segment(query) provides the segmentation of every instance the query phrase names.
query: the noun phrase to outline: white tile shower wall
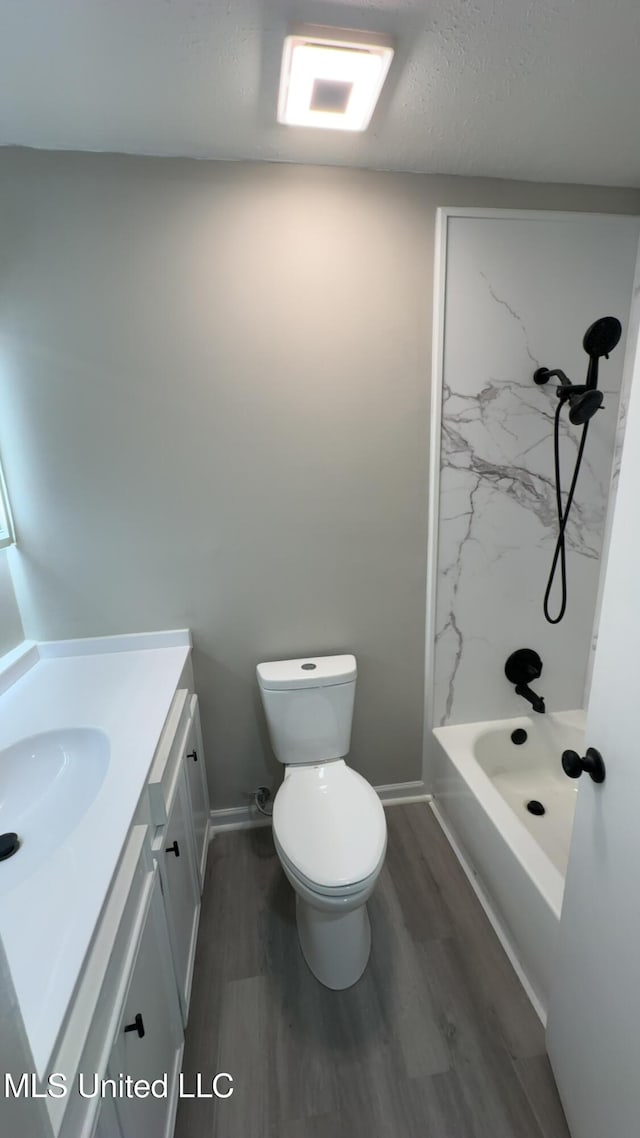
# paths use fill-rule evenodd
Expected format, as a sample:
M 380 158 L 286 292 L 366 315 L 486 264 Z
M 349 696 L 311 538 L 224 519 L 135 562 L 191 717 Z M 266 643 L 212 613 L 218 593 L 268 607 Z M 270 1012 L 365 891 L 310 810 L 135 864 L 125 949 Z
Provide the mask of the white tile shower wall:
M 504 661 L 516 647 L 534 647 L 545 665 L 537 687 L 551 710 L 582 706 L 598 586 L 600 557 L 616 436 L 618 400 L 624 361 L 622 346 L 601 366 L 600 385 L 605 394 L 605 408 L 591 423 L 571 521 L 567 529 L 569 601 L 564 622 L 552 627 L 543 619 L 543 596 L 556 536 L 552 431 L 556 403 L 555 382 L 538 388 L 531 379 L 538 366 L 561 367 L 576 382 L 584 382 L 587 360 L 581 341 L 587 326 L 601 315 L 617 315 L 627 331 L 639 229 L 637 219 L 541 214 L 534 217 L 450 217 L 448 224 L 443 372 L 441 473 L 434 670 L 434 725 L 516 715 L 526 707 L 504 676 Z M 563 418 L 560 457 L 565 487 L 569 482 L 581 431 Z M 552 610 L 558 605 L 558 590 L 553 591 Z
M 602 548 L 602 557 L 605 564 L 608 553 L 611 527 L 615 505 L 626 425 L 627 412 L 635 363 L 640 341 L 640 248 L 636 257 L 636 263 L 628 325 L 623 341 L 625 348 L 625 354 L 618 407 L 617 427 L 615 437 L 612 467 Z M 588 704 L 597 639 L 598 625 L 600 617 L 604 573 L 601 572 L 594 614 L 592 637 L 588 662 L 585 689 L 585 707 Z
M 633 288 L 628 330 L 626 338 L 626 351 L 618 411 L 618 420 L 615 440 L 609 504 L 609 513 L 614 502 L 617 489 L 626 424 L 627 413 L 636 353 L 638 349 L 638 341 L 640 330 L 640 257 L 638 257 Z

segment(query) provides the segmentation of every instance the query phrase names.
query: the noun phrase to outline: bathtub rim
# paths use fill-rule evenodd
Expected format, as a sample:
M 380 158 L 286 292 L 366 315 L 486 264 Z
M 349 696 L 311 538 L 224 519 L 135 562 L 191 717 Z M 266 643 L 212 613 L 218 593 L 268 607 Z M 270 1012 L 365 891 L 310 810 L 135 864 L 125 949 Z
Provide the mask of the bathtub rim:
M 521 867 L 541 894 L 558 921 L 560 920 L 565 878 L 500 793 L 475 756 L 474 747 L 479 738 L 489 730 L 502 729 L 507 732 L 518 727 L 530 728 L 536 724 L 531 717 L 526 715 L 507 719 L 478 721 L 473 723 L 449 725 L 433 728 L 432 733 L 437 743 L 480 803 Z M 546 714 L 560 728 L 567 725 L 567 717 L 574 719 L 573 726 L 584 727 L 585 713 L 581 709 Z M 433 787 L 435 803 L 446 797 Z M 454 738 L 456 747 L 450 746 Z

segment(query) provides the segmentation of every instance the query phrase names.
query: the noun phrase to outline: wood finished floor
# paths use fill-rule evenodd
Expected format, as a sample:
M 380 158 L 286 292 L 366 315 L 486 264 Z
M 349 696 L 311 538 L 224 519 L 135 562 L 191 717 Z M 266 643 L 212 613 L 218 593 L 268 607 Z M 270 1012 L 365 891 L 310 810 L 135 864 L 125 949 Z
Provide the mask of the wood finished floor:
M 268 828 L 216 836 L 210 849 L 183 1066 L 189 1084 L 199 1070 L 209 1080 L 217 1070 L 233 1074 L 236 1092 L 229 1100 L 182 1100 L 174 1138 L 509 1138 L 570 1138 L 545 1052 L 543 1029 L 429 807 L 421 803 L 387 809 L 389 840 L 386 862 L 369 907 L 372 929 L 372 954 L 364 977 L 351 989 L 337 994 L 322 987 L 308 971 L 297 941 L 293 892 L 281 870 Z

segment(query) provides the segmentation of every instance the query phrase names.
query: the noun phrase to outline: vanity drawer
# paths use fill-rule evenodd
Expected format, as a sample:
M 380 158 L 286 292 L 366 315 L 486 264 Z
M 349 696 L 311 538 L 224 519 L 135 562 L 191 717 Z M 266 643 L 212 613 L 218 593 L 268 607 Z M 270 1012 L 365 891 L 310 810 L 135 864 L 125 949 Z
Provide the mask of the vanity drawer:
M 47 1104 L 54 1134 L 64 1138 L 88 1138 L 93 1133 L 100 1099 L 82 1099 L 78 1093 L 78 1072 L 83 1072 L 90 1087 L 94 1074 L 104 1077 L 142 924 L 145 918 L 157 870 L 149 855 L 146 824 L 133 827 L 125 847 L 75 994 L 68 1017 L 50 1063 L 49 1070 L 63 1073 L 67 1078 L 68 1095 L 64 1098 L 47 1098 Z
M 161 826 L 166 824 L 175 790 L 184 733 L 188 728 L 190 719 L 189 702 L 189 691 L 185 688 L 177 691 L 170 708 L 151 767 L 148 782 L 148 795 L 152 826 Z

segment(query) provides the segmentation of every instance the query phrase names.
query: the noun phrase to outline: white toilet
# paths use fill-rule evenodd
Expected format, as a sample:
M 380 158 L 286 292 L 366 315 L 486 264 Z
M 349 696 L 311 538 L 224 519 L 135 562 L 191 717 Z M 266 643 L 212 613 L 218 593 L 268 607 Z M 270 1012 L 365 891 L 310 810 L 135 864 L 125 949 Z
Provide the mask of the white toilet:
M 371 935 L 366 905 L 382 867 L 386 849 L 386 823 L 382 804 L 370 784 L 343 761 L 349 750 L 357 672 L 356 661 L 352 654 L 263 663 L 256 670 L 274 754 L 286 767 L 283 782 L 274 800 L 273 837 L 283 870 L 296 892 L 296 919 L 301 947 L 310 970 L 325 986 L 337 990 L 350 987 L 361 977 L 369 958 Z

